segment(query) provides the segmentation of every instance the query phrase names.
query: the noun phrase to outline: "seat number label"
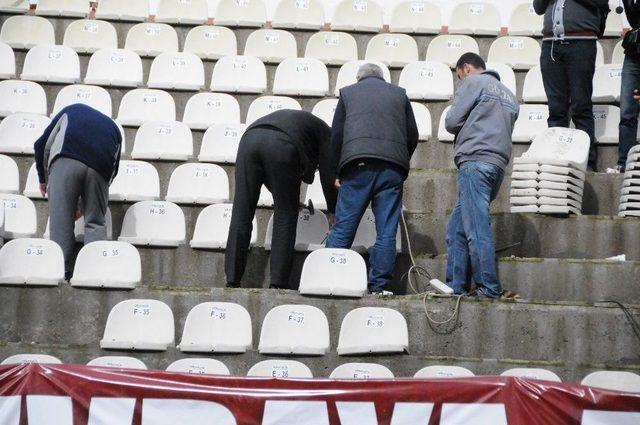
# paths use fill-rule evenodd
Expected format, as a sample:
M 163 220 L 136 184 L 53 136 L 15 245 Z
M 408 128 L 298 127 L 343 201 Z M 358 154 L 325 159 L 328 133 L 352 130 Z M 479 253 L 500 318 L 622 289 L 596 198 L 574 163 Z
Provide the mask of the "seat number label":
M 305 317 L 305 313 L 303 312 L 290 311 L 288 315 L 288 322 L 293 323 L 298 325 L 302 325 L 304 321 Z
M 367 327 L 382 328 L 384 325 L 384 316 L 378 315 L 371 315 L 367 317 L 366 324 Z
M 211 318 L 219 320 L 226 320 L 227 318 L 227 310 L 224 308 L 215 306 L 211 308 L 210 315 Z
M 151 306 L 148 304 L 135 304 L 133 308 L 133 315 L 136 316 L 150 316 L 151 314 Z

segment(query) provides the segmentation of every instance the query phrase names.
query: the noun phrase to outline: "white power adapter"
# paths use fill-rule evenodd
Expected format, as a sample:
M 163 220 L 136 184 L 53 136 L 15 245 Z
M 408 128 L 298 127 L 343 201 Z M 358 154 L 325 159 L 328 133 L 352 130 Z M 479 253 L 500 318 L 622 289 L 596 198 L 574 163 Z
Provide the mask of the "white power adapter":
M 452 295 L 455 291 L 450 287 L 438 279 L 433 279 L 430 281 L 430 285 L 434 288 L 440 293 L 448 295 Z

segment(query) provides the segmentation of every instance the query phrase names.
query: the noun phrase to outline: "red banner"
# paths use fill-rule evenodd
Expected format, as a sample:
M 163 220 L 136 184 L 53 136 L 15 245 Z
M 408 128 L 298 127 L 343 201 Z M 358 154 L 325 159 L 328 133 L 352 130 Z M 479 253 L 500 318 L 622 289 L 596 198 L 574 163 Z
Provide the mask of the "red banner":
M 152 371 L 121 370 L 73 365 L 49 365 L 28 364 L 0 367 L 0 425 L 294 425 L 507 425 L 552 425 L 573 424 L 596 425 L 640 425 L 640 395 L 595 389 L 582 386 L 504 377 L 487 377 L 429 380 L 407 379 L 361 381 L 355 380 L 296 380 L 210 376 Z

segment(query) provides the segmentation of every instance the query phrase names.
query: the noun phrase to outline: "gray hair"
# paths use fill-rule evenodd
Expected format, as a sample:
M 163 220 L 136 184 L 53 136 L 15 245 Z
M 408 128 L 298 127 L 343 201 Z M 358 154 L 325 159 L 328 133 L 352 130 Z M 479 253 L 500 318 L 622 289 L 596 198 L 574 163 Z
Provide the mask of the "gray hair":
M 364 78 L 369 77 L 376 77 L 384 80 L 383 71 L 378 65 L 370 63 L 366 63 L 359 67 L 356 77 L 356 80 L 359 81 Z

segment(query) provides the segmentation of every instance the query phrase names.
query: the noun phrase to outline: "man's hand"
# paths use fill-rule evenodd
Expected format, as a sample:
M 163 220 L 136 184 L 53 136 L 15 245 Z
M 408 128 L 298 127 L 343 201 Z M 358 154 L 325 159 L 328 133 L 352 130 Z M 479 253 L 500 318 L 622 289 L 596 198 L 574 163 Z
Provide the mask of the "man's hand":
M 634 89 L 634 98 L 636 101 L 640 101 L 640 92 L 637 88 L 635 91 Z
M 334 183 L 334 187 L 337 189 L 340 189 L 341 186 L 340 181 L 339 179 L 336 179 Z
M 328 211 L 326 216 L 328 221 L 329 227 L 331 230 L 335 225 L 336 221 L 335 216 L 335 214 Z
M 84 213 L 80 206 L 79 208 L 78 206 L 74 215 L 74 219 L 77 220 L 83 217 Z
M 41 193 L 43 197 L 45 197 L 47 193 L 47 184 L 45 183 L 40 183 L 39 185 L 40 193 Z

